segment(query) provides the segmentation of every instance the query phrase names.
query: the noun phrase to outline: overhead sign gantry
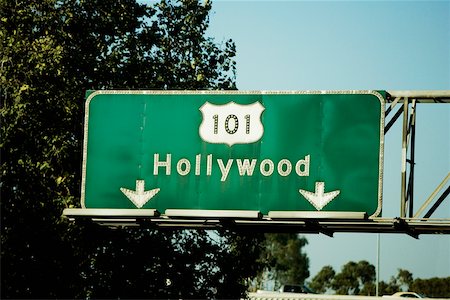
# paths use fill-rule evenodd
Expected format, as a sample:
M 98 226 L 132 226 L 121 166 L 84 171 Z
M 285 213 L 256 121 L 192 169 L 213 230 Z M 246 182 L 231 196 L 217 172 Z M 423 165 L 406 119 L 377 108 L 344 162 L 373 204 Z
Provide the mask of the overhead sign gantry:
M 65 209 L 64 214 L 70 217 L 88 217 L 107 224 L 136 223 L 146 220 L 148 224 L 183 226 L 215 226 L 225 219 L 237 224 L 268 229 L 278 225 L 297 228 L 303 224 L 305 231 L 327 231 L 315 221 L 345 220 L 354 224 L 381 217 L 385 102 L 386 92 L 378 91 L 242 92 L 238 91 L 94 91 L 87 94 L 81 202 L 82 209 Z M 327 228 L 334 228 L 331 222 Z

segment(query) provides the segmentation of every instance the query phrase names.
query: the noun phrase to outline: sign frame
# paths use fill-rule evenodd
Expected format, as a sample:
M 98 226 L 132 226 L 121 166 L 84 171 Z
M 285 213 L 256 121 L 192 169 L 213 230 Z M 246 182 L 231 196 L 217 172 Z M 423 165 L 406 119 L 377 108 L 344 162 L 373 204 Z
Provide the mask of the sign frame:
M 383 173 L 384 155 L 384 136 L 385 102 L 382 92 L 369 90 L 341 90 L 319 91 L 180 91 L 142 90 L 100 90 L 98 91 L 88 92 L 85 107 L 84 137 L 83 142 L 82 178 L 81 189 L 81 204 L 83 209 L 90 209 L 86 207 L 86 180 L 88 151 L 90 102 L 98 95 L 192 95 L 374 95 L 380 102 L 380 109 L 379 130 L 380 134 L 379 141 L 379 149 L 378 184 L 377 207 L 376 211 L 368 217 L 373 218 L 379 216 L 381 212 L 382 206 Z M 337 218 L 352 215 L 347 212 L 334 211 L 325 211 L 323 212 L 312 212 L 308 215 L 318 218 L 322 215 Z M 299 211 L 269 211 L 268 216 L 283 216 L 282 219 L 294 219 L 299 218 Z M 234 214 L 227 214 L 226 211 L 222 214 L 229 217 Z M 193 216 L 187 212 L 186 214 L 180 213 L 184 216 Z M 205 213 L 200 215 L 214 217 L 212 215 Z M 301 218 L 309 214 L 300 214 Z M 140 209 L 129 209 L 137 211 Z M 108 207 L 104 210 L 110 210 Z

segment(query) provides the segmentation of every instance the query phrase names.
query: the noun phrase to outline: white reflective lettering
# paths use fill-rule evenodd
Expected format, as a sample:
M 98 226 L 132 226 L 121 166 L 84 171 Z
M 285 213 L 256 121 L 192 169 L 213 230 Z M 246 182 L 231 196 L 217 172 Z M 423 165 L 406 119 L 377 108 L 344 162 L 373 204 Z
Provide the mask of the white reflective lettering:
M 236 160 L 240 176 L 244 176 L 246 173 L 248 176 L 252 176 L 256 165 L 257 160 L 256 159 L 252 159 L 250 164 L 250 162 L 249 159 L 244 159 L 243 161 L 240 159 L 238 159 Z
M 177 164 L 177 171 L 180 175 L 184 176 L 190 173 L 191 165 L 188 159 L 183 158 L 179 160 Z M 184 164 L 184 168 L 183 166 Z
M 159 173 L 159 167 L 165 167 L 166 169 L 166 175 L 170 175 L 171 173 L 171 154 L 167 154 L 166 157 L 166 161 L 159 161 L 159 155 L 160 154 L 156 153 L 154 155 L 154 166 L 153 175 L 158 175 Z
M 201 161 L 201 154 L 200 154 L 196 155 L 195 171 L 195 175 L 198 176 L 200 175 Z
M 290 161 L 286 159 L 282 159 L 278 164 L 277 168 L 278 172 L 281 176 L 287 176 L 291 173 L 292 169 L 292 165 Z M 283 171 L 283 167 L 284 165 L 286 169 L 284 170 Z
M 298 176 L 309 176 L 310 160 L 310 155 L 308 155 L 302 160 L 300 160 L 296 163 L 295 170 Z
M 179 175 L 184 176 L 188 175 L 191 171 L 192 168 L 196 176 L 211 176 L 213 169 L 219 169 L 221 173 L 221 181 L 223 182 L 227 180 L 230 174 L 234 160 L 236 160 L 237 170 L 234 175 L 245 176 L 253 176 L 259 159 L 240 158 L 236 159 L 228 159 L 226 163 L 224 159 L 217 159 L 213 160 L 213 154 L 206 155 L 206 160 L 202 160 L 203 154 L 195 154 L 195 168 L 188 158 L 181 158 L 176 164 L 176 170 Z M 276 166 L 276 170 L 279 175 L 285 177 L 290 176 L 294 168 L 297 176 L 310 176 L 310 155 L 306 155 L 304 158 L 297 161 L 294 166 L 290 160 L 285 158 L 277 162 L 270 159 L 264 159 L 259 162 L 259 171 L 262 176 L 272 176 Z M 160 158 L 160 153 L 154 153 L 153 171 L 153 175 L 158 175 L 164 171 L 159 169 L 165 167 L 165 175 L 171 175 L 172 157 L 170 153 L 166 155 L 165 160 Z
M 212 170 L 212 154 L 209 154 L 207 157 L 207 169 L 206 174 L 207 176 L 211 176 Z
M 261 162 L 260 167 L 260 173 L 264 176 L 271 176 L 274 170 L 274 164 L 272 160 L 268 159 L 265 159 Z M 270 169 L 266 170 L 266 166 L 270 167 L 268 168 Z
M 221 172 L 222 174 L 221 181 L 225 181 L 227 178 L 233 162 L 233 159 L 229 159 L 226 166 L 224 166 L 222 159 L 217 159 L 218 164 Z

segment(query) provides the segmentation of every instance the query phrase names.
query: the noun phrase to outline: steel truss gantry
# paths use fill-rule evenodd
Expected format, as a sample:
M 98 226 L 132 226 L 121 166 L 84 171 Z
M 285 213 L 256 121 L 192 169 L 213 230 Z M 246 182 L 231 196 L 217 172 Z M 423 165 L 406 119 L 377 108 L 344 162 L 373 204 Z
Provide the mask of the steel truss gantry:
M 402 139 L 401 199 L 400 197 L 400 218 L 410 217 L 409 218 L 417 219 L 435 199 L 434 203 L 423 217 L 423 219 L 429 219 L 434 212 L 446 198 L 450 191 L 450 186 L 445 189 L 439 197 L 435 200 L 437 195 L 443 190 L 450 178 L 450 171 L 447 175 L 418 210 L 414 213 L 414 188 L 416 133 L 416 111 L 418 103 L 450 103 L 450 91 L 388 91 L 387 98 L 389 105 L 384 116 L 387 118 L 390 113 L 398 103 L 402 103 L 395 114 L 385 126 L 385 135 L 402 114 L 403 116 Z M 409 175 L 408 171 L 409 166 Z

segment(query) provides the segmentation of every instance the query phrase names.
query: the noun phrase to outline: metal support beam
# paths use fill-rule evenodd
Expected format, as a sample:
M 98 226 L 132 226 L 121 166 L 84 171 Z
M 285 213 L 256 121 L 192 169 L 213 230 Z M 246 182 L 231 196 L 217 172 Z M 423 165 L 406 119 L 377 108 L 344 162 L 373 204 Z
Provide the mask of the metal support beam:
M 261 219 L 262 215 L 260 211 L 244 210 L 207 210 L 185 209 L 168 209 L 164 212 L 166 216 L 172 218 L 186 218 L 215 219 Z
M 415 214 L 414 217 L 414 218 L 418 218 L 419 216 L 431 202 L 436 196 L 438 193 L 445 185 L 450 178 L 450 172 L 449 172 L 442 182 L 441 182 L 428 198 Z
M 408 137 L 408 145 L 410 145 L 410 157 L 407 161 L 410 165 L 409 179 L 408 183 L 407 194 L 407 199 L 409 210 L 408 214 L 411 218 L 413 216 L 414 198 L 414 179 L 415 157 L 415 132 L 416 110 L 416 101 L 417 100 L 413 99 L 409 124 Z
M 424 218 L 429 218 L 439 206 L 448 195 L 450 192 L 450 185 L 445 191 L 438 199 L 435 203 L 425 215 Z
M 450 103 L 450 90 L 423 90 L 421 91 L 387 91 L 389 95 L 395 98 L 400 97 L 413 98 L 417 100 L 421 103 Z
M 391 103 L 390 104 L 388 108 L 386 109 L 385 113 L 385 117 L 387 117 L 390 113 L 393 108 L 394 108 L 401 98 L 402 97 L 396 97 L 394 101 Z
M 63 215 L 71 219 L 76 217 L 95 218 L 125 219 L 130 218 L 134 219 L 137 218 L 142 218 L 159 217 L 160 213 L 157 209 L 140 209 L 136 210 L 128 209 L 106 209 L 84 208 L 83 209 L 77 208 L 68 208 L 63 210 Z
M 409 102 L 407 98 L 403 103 L 403 123 L 402 142 L 401 171 L 401 194 L 400 213 L 400 217 L 402 218 L 406 217 L 406 179 L 407 176 L 406 171 L 407 148 L 407 143 L 408 121 L 408 114 Z
M 403 107 L 400 107 L 392 118 L 385 127 L 384 133 L 386 136 L 386 134 L 392 126 L 397 120 L 402 113 L 403 111 Z
M 268 216 L 271 219 L 293 220 L 304 219 L 331 219 L 358 220 L 362 220 L 367 218 L 366 212 L 344 212 L 334 211 L 336 212 L 330 211 L 319 212 L 307 211 L 269 211 Z

